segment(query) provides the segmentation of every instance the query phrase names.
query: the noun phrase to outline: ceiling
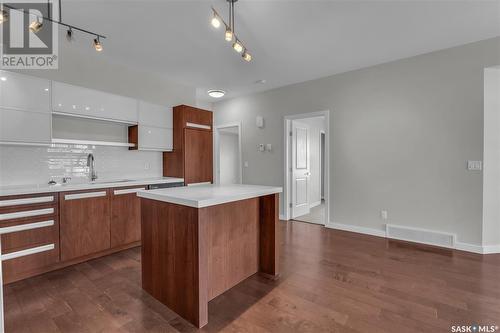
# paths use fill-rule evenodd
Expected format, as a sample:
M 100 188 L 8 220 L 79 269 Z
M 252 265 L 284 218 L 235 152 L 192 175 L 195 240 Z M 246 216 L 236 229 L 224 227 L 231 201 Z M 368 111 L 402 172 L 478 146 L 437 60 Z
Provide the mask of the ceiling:
M 211 4 L 226 18 L 227 6 L 226 0 L 198 1 L 123 1 L 111 0 L 89 1 L 63 1 L 63 20 L 107 35 L 102 56 L 198 89 L 204 101 L 214 101 L 204 93 L 209 89 L 222 89 L 228 92 L 225 98 L 261 91 L 399 59 L 493 37 L 500 35 L 500 1 L 327 1 L 239 0 L 235 6 L 236 33 L 253 54 L 253 62 L 247 63 L 225 42 L 222 29 L 217 30 L 210 25 Z M 265 80 L 264 84 L 255 82 Z

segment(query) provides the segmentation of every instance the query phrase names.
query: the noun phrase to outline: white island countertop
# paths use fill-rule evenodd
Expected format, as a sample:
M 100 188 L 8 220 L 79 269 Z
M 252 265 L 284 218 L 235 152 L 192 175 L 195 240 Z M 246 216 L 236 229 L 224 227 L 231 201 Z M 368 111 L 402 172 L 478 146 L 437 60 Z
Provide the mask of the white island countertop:
M 146 178 L 115 180 L 98 180 L 93 182 L 79 183 L 72 183 L 51 185 L 45 184 L 32 184 L 22 185 L 0 186 L 0 196 L 31 194 L 42 193 L 59 192 L 81 190 L 86 190 L 107 188 L 135 186 L 141 186 L 157 184 L 174 183 L 183 182 L 184 178 L 164 177 L 160 177 L 156 178 Z
M 197 208 L 201 208 L 231 202 L 283 192 L 281 187 L 267 186 L 234 184 L 236 185 L 206 185 L 169 188 L 137 192 L 138 197 Z

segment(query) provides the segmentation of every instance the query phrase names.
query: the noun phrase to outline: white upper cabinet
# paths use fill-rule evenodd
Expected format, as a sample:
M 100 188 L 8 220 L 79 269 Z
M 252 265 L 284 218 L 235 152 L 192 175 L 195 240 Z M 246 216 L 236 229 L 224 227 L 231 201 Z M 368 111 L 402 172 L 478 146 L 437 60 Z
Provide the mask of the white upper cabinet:
M 102 119 L 113 121 L 129 123 L 137 123 L 137 100 L 130 98 L 95 90 L 53 81 L 52 88 L 52 106 L 54 111 L 62 113 L 71 114 L 78 116 Z
M 138 128 L 138 150 L 143 150 L 171 151 L 173 148 L 173 129 L 169 129 L 165 128 L 149 126 L 139 125 Z
M 49 80 L 42 79 L 15 73 L 6 71 L 0 71 L 0 107 L 18 110 L 39 112 L 50 113 L 50 89 L 51 85 Z
M 169 128 L 173 128 L 173 114 L 172 107 L 167 107 L 159 105 L 148 103 L 143 101 L 139 101 L 139 108 L 138 106 L 139 114 L 138 113 L 139 122 L 138 120 L 139 125 L 153 126 Z

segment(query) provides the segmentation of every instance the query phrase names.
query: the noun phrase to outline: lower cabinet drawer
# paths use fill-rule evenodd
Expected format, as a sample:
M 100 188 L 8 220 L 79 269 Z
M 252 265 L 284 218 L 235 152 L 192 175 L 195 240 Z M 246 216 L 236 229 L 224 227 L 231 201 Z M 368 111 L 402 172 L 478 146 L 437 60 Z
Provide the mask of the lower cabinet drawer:
M 3 273 L 3 280 L 4 284 L 38 274 L 46 267 L 48 267 L 59 262 L 59 248 L 58 244 L 54 244 L 54 249 L 17 258 L 3 261 L 2 265 Z M 39 245 L 45 245 L 44 243 Z

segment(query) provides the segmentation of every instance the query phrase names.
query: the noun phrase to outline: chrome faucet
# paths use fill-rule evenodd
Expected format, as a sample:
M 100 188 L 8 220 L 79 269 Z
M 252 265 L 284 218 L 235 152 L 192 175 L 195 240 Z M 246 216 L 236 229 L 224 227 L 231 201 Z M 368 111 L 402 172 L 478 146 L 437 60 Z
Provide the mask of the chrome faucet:
M 95 169 L 95 161 L 94 157 L 92 153 L 89 153 L 87 157 L 87 166 L 89 169 L 89 177 L 90 181 L 94 181 L 98 178 Z

